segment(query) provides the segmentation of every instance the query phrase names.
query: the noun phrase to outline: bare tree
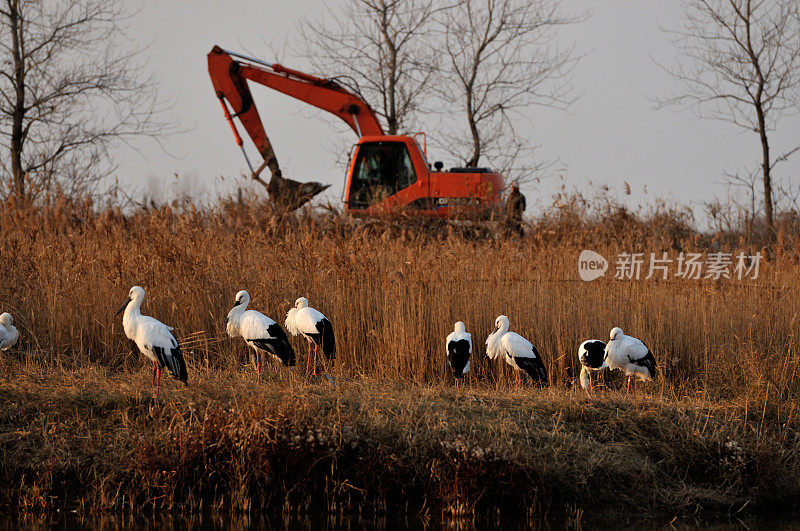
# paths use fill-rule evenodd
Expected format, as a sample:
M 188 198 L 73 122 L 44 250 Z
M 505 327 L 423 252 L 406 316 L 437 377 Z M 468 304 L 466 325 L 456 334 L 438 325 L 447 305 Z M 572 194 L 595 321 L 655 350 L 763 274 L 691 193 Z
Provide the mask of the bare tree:
M 800 144 L 777 156 L 770 152 L 770 131 L 774 131 L 779 119 L 800 110 L 800 5 L 797 0 L 684 0 L 686 20 L 684 29 L 668 31 L 681 56 L 676 66 L 665 70 L 684 84 L 680 94 L 660 100 L 661 105 L 672 104 L 692 108 L 701 117 L 726 121 L 758 134 L 762 154 L 760 164 L 765 219 L 770 235 L 774 234 L 773 168 L 800 149 Z
M 440 8 L 435 7 L 435 0 L 356 0 L 348 4 L 347 10 L 336 10 L 326 5 L 326 16 L 316 20 L 306 19 L 299 25 L 304 42 L 305 55 L 321 76 L 343 78 L 344 85 L 350 83 L 373 108 L 383 121 L 388 134 L 397 134 L 407 126 L 421 106 L 421 99 L 428 88 L 428 80 L 434 71 L 435 51 L 425 39 L 430 32 L 432 17 Z
M 466 166 L 477 166 L 484 157 L 505 171 L 509 169 L 533 148 L 528 139 L 518 134 L 516 125 L 525 110 L 535 105 L 565 108 L 573 101 L 569 82 L 570 74 L 578 58 L 574 52 L 574 46 L 560 47 L 555 42 L 556 31 L 559 26 L 584 20 L 585 16 L 569 16 L 562 11 L 561 0 L 461 0 L 440 15 L 440 25 L 443 36 L 443 50 L 447 62 L 438 92 L 463 121 L 467 131 L 460 127 L 448 135 L 447 142 L 451 153 L 465 161 Z
M 138 51 L 127 46 L 123 24 L 126 18 L 122 0 L 0 0 L 0 145 L 6 153 L 0 165 L 3 176 L 0 194 L 13 193 L 22 200 L 56 188 L 71 196 L 92 191 L 99 181 L 114 169 L 108 150 L 136 135 L 161 135 L 175 125 L 156 122 L 160 104 L 155 93 L 153 78 L 143 76 L 140 65 L 135 64 Z

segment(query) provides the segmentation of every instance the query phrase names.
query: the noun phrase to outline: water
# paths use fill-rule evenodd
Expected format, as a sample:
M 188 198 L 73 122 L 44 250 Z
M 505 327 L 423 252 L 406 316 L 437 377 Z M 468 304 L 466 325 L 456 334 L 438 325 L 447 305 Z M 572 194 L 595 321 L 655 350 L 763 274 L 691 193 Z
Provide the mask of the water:
M 625 519 L 589 520 L 585 518 L 528 520 L 515 518 L 511 515 L 500 515 L 496 518 L 433 518 L 420 515 L 369 518 L 353 515 L 290 516 L 286 515 L 209 515 L 197 514 L 182 518 L 173 518 L 163 515 L 150 516 L 140 515 L 79 515 L 75 513 L 56 513 L 46 515 L 3 518 L 0 530 L 13 529 L 85 529 L 92 530 L 147 529 L 180 530 L 189 529 L 218 530 L 253 528 L 271 530 L 276 529 L 349 530 L 373 529 L 388 530 L 403 529 L 423 531 L 433 529 L 447 529 L 456 531 L 478 529 L 625 529 L 632 530 L 669 529 L 698 529 L 710 531 L 724 531 L 737 529 L 764 530 L 800 530 L 800 520 L 797 516 L 732 518 L 706 522 L 688 519 L 659 519 L 641 520 Z

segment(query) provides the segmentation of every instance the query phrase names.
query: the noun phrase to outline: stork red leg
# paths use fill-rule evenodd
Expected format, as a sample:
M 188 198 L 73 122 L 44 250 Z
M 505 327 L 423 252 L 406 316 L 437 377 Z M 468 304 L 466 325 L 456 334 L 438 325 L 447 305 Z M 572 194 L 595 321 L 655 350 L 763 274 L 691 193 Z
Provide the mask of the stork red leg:
M 310 341 L 307 345 L 308 348 L 307 359 L 306 376 L 308 376 L 310 371 L 311 350 L 311 346 Z
M 157 362 L 153 361 L 153 366 L 152 385 L 155 386 L 156 384 L 156 363 Z
M 314 365 L 313 372 L 314 376 L 317 376 L 317 359 L 318 347 L 316 343 L 314 345 Z
M 630 393 L 631 383 L 631 377 L 629 374 L 628 379 L 627 386 L 627 390 L 626 394 L 628 394 Z
M 161 367 L 159 366 L 157 370 L 157 376 L 156 393 L 156 397 L 159 397 L 160 387 L 161 371 Z

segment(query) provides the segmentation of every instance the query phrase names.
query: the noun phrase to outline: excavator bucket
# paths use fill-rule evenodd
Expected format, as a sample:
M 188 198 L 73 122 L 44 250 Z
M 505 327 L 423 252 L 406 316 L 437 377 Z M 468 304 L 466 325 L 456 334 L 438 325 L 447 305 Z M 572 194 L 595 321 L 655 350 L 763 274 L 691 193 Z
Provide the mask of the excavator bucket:
M 234 59 L 225 51 L 216 46 L 208 55 L 208 69 L 216 94 L 220 101 L 226 118 L 233 132 L 235 140 L 245 157 L 253 179 L 265 186 L 272 202 L 277 208 L 286 211 L 296 210 L 330 186 L 316 182 L 301 182 L 283 177 L 271 143 L 267 135 L 247 84 L 246 77 L 242 75 L 242 64 Z M 233 119 L 239 119 L 261 155 L 264 161 L 258 169 L 253 168 Z M 260 178 L 260 174 L 267 166 L 272 174 L 269 183 Z M 228 108 L 228 104 L 233 109 L 232 115 Z
M 285 211 L 290 212 L 299 208 L 330 186 L 316 182 L 301 182 L 273 175 L 269 183 L 266 187 L 271 200 L 275 206 Z M 264 180 L 258 179 L 257 180 L 264 184 Z

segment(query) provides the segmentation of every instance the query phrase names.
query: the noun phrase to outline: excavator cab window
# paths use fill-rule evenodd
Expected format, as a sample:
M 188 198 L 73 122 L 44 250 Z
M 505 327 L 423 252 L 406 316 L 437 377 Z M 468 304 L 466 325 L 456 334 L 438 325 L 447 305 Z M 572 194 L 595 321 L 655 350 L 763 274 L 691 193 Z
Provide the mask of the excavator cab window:
M 400 142 L 373 142 L 360 144 L 354 169 L 350 193 L 350 208 L 366 208 L 381 201 L 416 182 L 417 178 L 410 155 L 404 143 Z

